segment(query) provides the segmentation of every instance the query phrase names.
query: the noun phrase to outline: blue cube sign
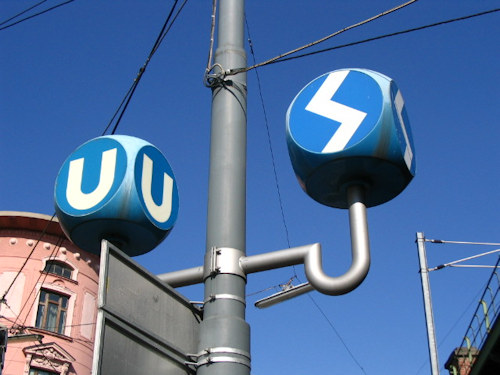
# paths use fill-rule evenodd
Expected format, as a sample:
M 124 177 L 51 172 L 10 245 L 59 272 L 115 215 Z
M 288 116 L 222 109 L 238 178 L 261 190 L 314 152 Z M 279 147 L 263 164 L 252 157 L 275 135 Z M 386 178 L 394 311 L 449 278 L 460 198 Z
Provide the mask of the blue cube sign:
M 56 181 L 55 192 L 55 203 L 57 215 L 64 231 L 73 242 L 84 250 L 96 253 L 100 253 L 100 241 L 104 238 L 116 243 L 130 256 L 142 254 L 153 249 L 167 236 L 176 221 L 179 202 L 177 188 L 172 170 L 168 162 L 158 149 L 147 142 L 137 138 L 126 136 L 106 136 L 94 139 L 82 145 L 69 156 L 61 168 Z
M 318 77 L 301 90 L 292 102 L 287 113 L 287 143 L 293 167 L 302 188 L 313 198 L 323 204 L 334 207 L 347 208 L 346 190 L 349 185 L 358 184 L 365 186 L 367 206 L 373 206 L 386 202 L 400 193 L 412 179 L 415 173 L 415 164 L 413 146 L 406 110 L 402 96 L 393 80 L 379 73 L 362 69 L 344 69 L 331 72 Z
M 341 151 L 363 139 L 375 126 L 381 114 L 383 98 L 377 82 L 370 77 L 358 71 L 344 70 L 321 76 L 303 89 L 295 100 L 288 115 L 290 133 L 294 140 L 307 150 L 317 153 L 331 153 Z

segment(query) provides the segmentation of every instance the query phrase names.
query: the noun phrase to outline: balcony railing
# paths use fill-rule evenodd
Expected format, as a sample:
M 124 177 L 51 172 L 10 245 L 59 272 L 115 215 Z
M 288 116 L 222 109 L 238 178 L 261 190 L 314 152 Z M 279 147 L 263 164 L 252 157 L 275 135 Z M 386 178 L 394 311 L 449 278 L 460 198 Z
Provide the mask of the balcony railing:
M 488 281 L 487 285 L 481 297 L 477 308 L 474 313 L 465 335 L 459 348 L 455 352 L 455 362 L 449 366 L 450 374 L 462 375 L 466 375 L 470 373 L 496 321 L 500 313 L 500 256 Z

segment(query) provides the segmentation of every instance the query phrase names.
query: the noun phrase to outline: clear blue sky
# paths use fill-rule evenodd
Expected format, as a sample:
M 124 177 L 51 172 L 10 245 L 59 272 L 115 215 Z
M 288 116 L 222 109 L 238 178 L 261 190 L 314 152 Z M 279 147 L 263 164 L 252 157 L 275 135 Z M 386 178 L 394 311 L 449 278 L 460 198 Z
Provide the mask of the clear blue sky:
M 356 360 L 369 375 L 430 373 L 415 235 L 420 230 L 429 238 L 500 243 L 498 220 L 500 169 L 499 85 L 500 12 L 481 17 L 265 67 L 259 70 L 284 213 L 291 247 L 317 242 L 323 245 L 325 267 L 332 276 L 344 273 L 350 261 L 347 212 L 319 205 L 302 192 L 293 174 L 285 143 L 285 113 L 294 96 L 309 82 L 323 73 L 343 68 L 368 68 L 391 76 L 401 89 L 406 102 L 416 150 L 417 175 L 406 190 L 393 201 L 368 210 L 373 263 L 366 281 L 348 296 L 332 297 L 310 293 L 349 349 L 351 356 L 331 326 L 307 295 L 264 310 L 255 309 L 252 303 L 273 291 L 248 296 L 247 318 L 252 330 L 252 374 L 364 374 Z M 0 209 L 53 214 L 53 182 L 62 163 L 77 146 L 101 134 L 145 60 L 170 9 L 171 1 L 115 1 L 77 0 L 54 11 L 0 31 L 0 164 L 1 178 Z M 117 132 L 146 139 L 163 151 L 175 171 L 181 199 L 179 217 L 173 232 L 155 251 L 135 259 L 155 274 L 202 265 L 204 252 L 211 93 L 201 82 L 208 57 L 211 1 L 190 0 L 149 65 Z M 247 3 L 247 18 L 258 63 L 398 5 L 403 0 L 303 1 L 253 1 Z M 254 72 L 249 72 L 247 251 L 249 255 L 287 248 L 287 240 L 280 210 L 265 122 Z M 441 368 L 452 350 L 459 346 L 490 270 L 449 268 L 430 274 Z M 444 1 L 420 0 L 416 4 L 335 38 L 317 47 L 324 48 L 496 8 L 498 1 Z M 427 245 L 429 265 L 436 265 L 484 251 L 477 246 Z M 253 293 L 285 282 L 295 274 L 293 268 L 249 275 L 247 293 Z M 30 0 L 0 0 L 0 19 L 5 19 L 35 3 Z M 203 299 L 201 286 L 180 290 L 192 300 Z M 476 262 L 494 265 L 496 255 Z M 301 267 L 295 268 L 300 280 L 305 280 Z

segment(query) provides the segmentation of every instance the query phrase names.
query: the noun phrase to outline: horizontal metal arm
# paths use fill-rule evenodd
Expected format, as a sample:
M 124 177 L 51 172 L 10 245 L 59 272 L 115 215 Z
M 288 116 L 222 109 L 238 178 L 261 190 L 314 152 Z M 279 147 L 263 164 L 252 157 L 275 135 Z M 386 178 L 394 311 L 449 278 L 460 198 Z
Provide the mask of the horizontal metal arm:
M 340 295 L 348 293 L 360 285 L 368 273 L 370 265 L 370 252 L 366 208 L 363 202 L 363 189 L 359 186 L 351 186 L 348 191 L 352 262 L 350 267 L 345 274 L 335 277 L 328 276 L 323 270 L 321 246 L 319 243 L 250 256 L 241 257 L 239 263 L 244 274 L 259 272 L 304 263 L 306 276 L 311 286 L 322 293 L 329 295 Z M 158 275 L 160 279 L 173 287 L 186 286 L 203 282 L 204 273 L 202 265 L 194 268 Z M 282 295 L 296 296 L 311 291 L 311 287 L 301 287 L 299 292 L 293 288 Z
M 204 268 L 205 267 L 201 266 L 191 268 L 157 275 L 157 276 L 161 281 L 165 282 L 174 288 L 192 285 L 200 283 L 203 283 Z

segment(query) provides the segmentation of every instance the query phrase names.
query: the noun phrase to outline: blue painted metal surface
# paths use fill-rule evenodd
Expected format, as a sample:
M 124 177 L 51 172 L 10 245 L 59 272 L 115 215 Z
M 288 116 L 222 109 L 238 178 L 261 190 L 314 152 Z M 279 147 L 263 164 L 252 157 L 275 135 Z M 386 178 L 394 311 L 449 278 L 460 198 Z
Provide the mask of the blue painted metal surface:
M 286 125 L 287 144 L 293 167 L 300 184 L 306 193 L 319 202 L 332 207 L 347 208 L 347 188 L 354 184 L 364 186 L 366 193 L 366 206 L 370 207 L 384 203 L 395 197 L 405 188 L 415 175 L 415 165 L 414 148 L 405 105 L 401 93 L 393 80 L 379 73 L 363 69 L 342 69 L 325 74 L 315 79 L 302 89 L 292 102 L 287 112 Z
M 168 162 L 158 149 L 146 141 L 130 136 L 115 135 L 99 137 L 89 141 L 79 147 L 66 159 L 57 176 L 55 187 L 55 204 L 57 216 L 66 235 L 78 246 L 84 250 L 100 254 L 101 239 L 105 238 L 119 245 L 124 252 L 131 256 L 143 254 L 153 249 L 166 237 L 173 227 L 177 218 L 179 203 L 177 187 L 173 172 Z

